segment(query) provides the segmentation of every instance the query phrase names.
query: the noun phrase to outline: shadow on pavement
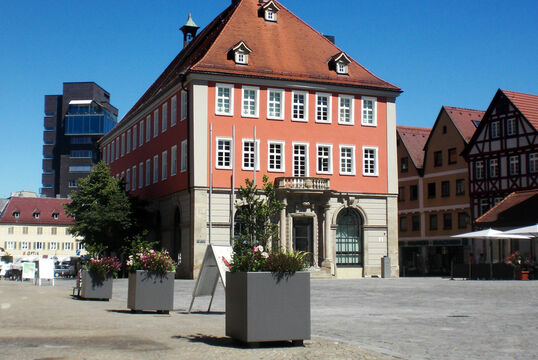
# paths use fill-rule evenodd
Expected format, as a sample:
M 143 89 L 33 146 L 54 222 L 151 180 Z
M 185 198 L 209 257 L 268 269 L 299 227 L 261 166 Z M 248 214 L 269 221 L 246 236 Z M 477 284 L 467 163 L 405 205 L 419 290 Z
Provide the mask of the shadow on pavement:
M 290 341 L 263 342 L 255 343 L 244 343 L 233 339 L 229 337 L 221 337 L 208 335 L 198 334 L 193 335 L 183 336 L 180 335 L 172 336 L 173 339 L 184 339 L 188 340 L 192 342 L 197 342 L 202 343 L 213 346 L 233 348 L 241 349 L 242 348 L 271 348 L 294 347 L 304 347 L 303 343 L 299 344 L 296 344 Z
M 171 316 L 167 313 L 163 313 L 154 311 L 138 311 L 140 310 L 135 311 L 127 309 L 108 309 L 105 311 L 123 314 L 142 315 L 153 315 L 164 316 L 168 317 Z
M 190 314 L 203 315 L 225 315 L 225 311 L 209 311 L 211 312 L 203 311 L 191 311 L 189 314 L 189 312 L 185 310 L 178 311 L 179 314 L 183 314 L 186 315 Z

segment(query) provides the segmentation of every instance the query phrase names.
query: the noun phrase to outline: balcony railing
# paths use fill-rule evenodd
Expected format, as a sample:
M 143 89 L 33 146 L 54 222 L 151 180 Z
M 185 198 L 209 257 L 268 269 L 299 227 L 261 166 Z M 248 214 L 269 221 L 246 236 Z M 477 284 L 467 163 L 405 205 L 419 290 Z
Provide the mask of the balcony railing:
M 330 190 L 330 180 L 326 178 L 302 177 L 280 177 L 275 179 L 275 188 L 278 189 L 304 190 L 310 190 L 321 191 Z

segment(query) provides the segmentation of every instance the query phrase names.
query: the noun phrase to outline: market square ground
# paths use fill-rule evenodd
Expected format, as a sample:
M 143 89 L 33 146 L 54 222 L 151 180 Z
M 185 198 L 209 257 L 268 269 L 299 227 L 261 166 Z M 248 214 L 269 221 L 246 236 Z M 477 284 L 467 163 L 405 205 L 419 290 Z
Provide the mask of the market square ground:
M 192 314 L 186 314 L 195 282 L 191 280 L 176 280 L 174 311 L 167 315 L 151 313 L 134 315 L 126 308 L 127 282 L 124 278 L 114 282 L 113 299 L 109 302 L 75 300 L 70 295 L 74 280 L 58 280 L 55 287 L 47 286 L 37 287 L 27 282 L 0 281 L 0 359 L 207 359 L 226 358 L 247 359 L 508 359 L 525 359 L 538 358 L 536 342 L 538 335 L 538 281 L 466 281 L 435 278 L 401 278 L 397 279 L 312 280 L 312 340 L 305 342 L 305 347 L 291 347 L 279 344 L 252 349 L 242 347 L 224 336 L 224 292 L 219 284 L 211 314 L 205 314 L 209 298 L 196 299 Z

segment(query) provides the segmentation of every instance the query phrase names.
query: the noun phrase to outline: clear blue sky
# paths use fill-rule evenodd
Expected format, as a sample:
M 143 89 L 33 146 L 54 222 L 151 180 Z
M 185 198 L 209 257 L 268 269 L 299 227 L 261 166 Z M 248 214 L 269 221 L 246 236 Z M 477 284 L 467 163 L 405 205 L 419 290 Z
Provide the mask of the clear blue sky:
M 73 1 L 69 0 L 1 0 L 0 5 L 0 152 L 0 197 L 8 197 L 10 192 L 24 189 L 38 192 L 41 182 L 42 142 L 44 94 L 61 94 L 63 82 L 94 81 L 110 92 L 112 104 L 118 108 L 121 118 L 172 60 L 181 48 L 182 40 L 178 28 L 186 22 L 189 10 L 198 26 L 205 27 L 231 0 L 176 0 L 172 1 L 156 0 Z M 397 100 L 397 124 L 430 127 L 443 104 L 484 110 L 498 88 L 538 94 L 538 1 L 417 1 L 307 0 L 282 0 L 283 4 L 319 32 L 336 36 L 337 45 L 378 76 L 402 88 L 404 92 Z

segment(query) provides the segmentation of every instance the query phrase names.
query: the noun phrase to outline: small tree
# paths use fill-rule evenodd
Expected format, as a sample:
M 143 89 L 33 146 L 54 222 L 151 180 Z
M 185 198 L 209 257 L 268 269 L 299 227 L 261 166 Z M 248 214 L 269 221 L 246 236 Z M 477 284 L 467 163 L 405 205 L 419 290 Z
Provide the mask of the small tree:
M 71 194 L 72 202 L 65 205 L 66 213 L 75 219 L 75 224 L 68 229 L 73 235 L 82 237 L 84 245 L 94 251 L 101 252 L 105 250 L 118 253 L 128 240 L 142 231 L 140 224 L 133 220 L 141 217 L 132 211 L 137 199 L 132 199 L 124 189 L 123 184 L 112 177 L 108 168 L 102 160 L 92 170 L 89 176 L 80 180 L 76 191 Z
M 245 187 L 241 186 L 238 192 L 238 197 L 242 203 L 236 205 L 237 211 L 236 216 L 242 224 L 242 228 L 240 233 L 234 240 L 233 248 L 234 252 L 232 267 L 232 271 L 255 271 L 260 269 L 255 268 L 255 264 L 259 263 L 254 258 L 260 255 L 253 251 L 254 248 L 261 245 L 265 250 L 271 241 L 274 251 L 279 247 L 279 227 L 276 219 L 280 211 L 284 208 L 284 204 L 276 198 L 274 187 L 272 183 L 268 181 L 268 177 L 264 174 L 262 186 L 263 197 L 260 191 L 254 184 L 252 180 L 245 179 Z

